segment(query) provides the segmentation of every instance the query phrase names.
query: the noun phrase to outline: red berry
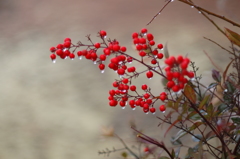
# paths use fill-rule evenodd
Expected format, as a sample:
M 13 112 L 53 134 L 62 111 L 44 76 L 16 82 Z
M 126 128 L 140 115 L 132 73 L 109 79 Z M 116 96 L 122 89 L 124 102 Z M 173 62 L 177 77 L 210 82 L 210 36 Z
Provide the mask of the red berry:
M 127 62 L 132 62 L 133 60 L 133 58 L 131 57 L 127 57 Z
M 130 81 L 126 78 L 125 78 L 121 81 L 126 84 Z
M 55 47 L 58 49 L 63 49 L 63 45 L 61 44 L 59 44 Z
M 167 96 L 165 95 L 160 95 L 159 98 L 161 101 L 165 101 L 167 98 Z
M 144 109 L 149 109 L 149 106 L 146 102 L 143 106 Z
M 188 63 L 184 61 L 181 63 L 181 68 L 184 69 L 186 69 L 188 67 Z
M 118 87 L 119 85 L 117 81 L 114 81 L 112 85 L 114 86 L 112 87 Z
M 157 55 L 158 54 L 158 50 L 156 49 L 152 51 L 152 53 L 153 55 Z
M 146 52 L 142 51 L 141 52 L 140 50 L 139 55 L 142 57 L 146 56 Z
M 130 73 L 133 72 L 135 72 L 136 68 L 133 66 L 134 67 L 130 67 L 126 70 Z
M 94 46 L 96 48 L 100 48 L 100 43 L 95 43 Z
M 177 62 L 180 64 L 183 60 L 183 56 L 179 55 L 177 58 Z
M 70 48 L 71 44 L 71 42 L 69 41 L 65 41 L 67 42 L 64 42 L 63 46 L 66 48 Z
M 75 54 L 71 53 L 69 55 L 70 59 L 74 59 L 75 58 Z
M 174 85 L 172 88 L 173 92 L 178 92 L 180 89 L 178 85 Z
M 136 45 L 136 50 L 140 51 L 141 50 L 143 49 L 142 45 L 138 45 L 140 44 Z
M 194 73 L 192 72 L 188 72 L 187 76 L 190 78 L 193 78 L 194 77 Z
M 63 55 L 63 51 L 60 49 L 59 48 L 56 52 L 57 55 L 59 56 Z
M 145 100 L 146 98 L 147 100 L 150 96 L 150 94 L 146 93 L 144 95 Z
M 71 39 L 69 38 L 65 38 L 64 41 L 65 43 L 67 41 L 71 42 Z
M 133 39 L 138 37 L 138 33 L 134 32 L 132 35 L 132 37 Z
M 116 106 L 118 102 L 115 100 L 110 100 L 109 103 L 109 105 L 114 107 L 115 106 Z
M 157 62 L 157 60 L 156 59 L 152 59 L 151 62 L 151 63 L 155 65 Z
M 173 75 L 172 72 L 168 71 L 166 74 L 167 76 L 167 80 L 170 81 L 173 79 Z
M 140 38 L 139 41 L 139 43 L 144 44 L 146 44 L 146 39 L 144 38 Z
M 111 53 L 109 48 L 104 48 L 103 52 L 104 52 L 105 55 L 110 55 Z
M 175 84 L 175 82 L 173 81 L 169 81 L 168 80 L 167 85 L 168 88 L 172 88 Z
M 105 61 L 106 59 L 106 55 L 105 54 L 101 54 L 99 57 L 99 58 L 101 61 Z
M 64 53 L 66 56 L 69 56 L 71 52 L 69 50 L 65 50 Z
M 109 90 L 109 94 L 112 96 L 114 96 L 116 94 L 115 90 Z
M 114 98 L 114 97 L 110 95 L 108 98 L 109 100 L 113 100 Z
M 155 113 L 156 109 L 153 107 L 152 107 L 149 109 L 151 113 Z
M 117 73 L 120 75 L 124 75 L 125 74 L 125 70 L 121 68 L 117 70 Z
M 119 51 L 120 50 L 120 46 L 116 44 L 114 45 L 113 46 L 113 50 L 115 51 Z
M 126 104 L 126 102 L 125 101 L 121 101 L 119 102 L 120 106 L 124 107 Z
M 159 95 L 163 95 L 167 96 L 167 93 L 165 92 L 163 92 Z
M 87 50 L 82 50 L 82 55 L 85 56 L 89 53 L 88 52 Z
M 135 101 L 134 100 L 130 100 L 129 103 L 130 106 L 134 106 L 135 105 Z
M 55 52 L 56 48 L 55 47 L 51 47 L 50 50 L 51 52 Z
M 126 52 L 127 48 L 126 50 L 126 47 L 123 46 L 119 49 L 123 52 Z
M 163 46 L 162 44 L 158 44 L 157 46 L 160 50 L 161 48 L 162 50 Z
M 153 46 L 154 44 L 155 46 L 155 41 L 151 40 L 150 42 L 149 40 L 149 45 Z
M 123 68 L 125 71 L 127 68 L 127 66 L 126 65 L 122 65 L 121 68 Z
M 158 53 L 157 56 L 158 59 L 162 59 L 163 58 L 163 54 L 162 53 Z
M 136 91 L 136 87 L 137 86 L 133 85 L 131 86 L 130 87 L 131 92 L 132 91 Z
M 55 54 L 51 54 L 50 57 L 53 61 L 54 60 L 56 59 L 56 55 Z
M 139 44 L 139 38 L 134 38 L 133 41 L 134 44 Z
M 150 41 L 154 39 L 154 36 L 152 34 L 148 33 L 147 36 L 148 41 Z
M 142 90 L 145 90 L 149 87 L 145 84 L 144 84 L 141 86 Z
M 159 110 L 163 112 L 166 110 L 166 109 L 165 105 L 160 105 Z
M 149 70 L 146 74 L 147 78 L 152 78 L 153 77 L 153 73 L 150 71 Z
M 147 99 L 146 102 L 147 104 L 151 104 L 152 103 L 152 99 Z
M 141 33 L 145 34 L 146 32 L 147 34 L 147 29 L 145 28 L 144 27 L 141 31 Z
M 115 57 L 111 59 L 111 63 L 118 64 L 119 60 L 117 57 Z
M 99 64 L 99 68 L 100 70 L 104 70 L 105 69 L 105 65 L 103 64 Z
M 105 37 L 107 35 L 106 31 L 102 30 L 101 29 L 99 33 L 101 37 Z

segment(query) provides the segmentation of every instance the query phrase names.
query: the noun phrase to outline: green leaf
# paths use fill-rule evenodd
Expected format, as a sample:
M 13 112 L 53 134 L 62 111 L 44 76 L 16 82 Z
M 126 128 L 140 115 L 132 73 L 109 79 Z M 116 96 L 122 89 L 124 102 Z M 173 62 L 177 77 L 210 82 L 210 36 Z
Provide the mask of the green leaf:
M 191 103 L 195 104 L 196 102 L 196 98 L 197 100 L 196 95 L 196 94 L 193 88 L 188 84 L 187 84 L 184 89 L 184 94 L 191 102 Z
M 236 117 L 234 117 L 230 119 L 232 120 L 232 121 L 237 124 L 240 124 L 240 118 Z
M 220 104 L 218 107 L 218 112 L 220 113 L 224 111 L 228 108 L 228 106 L 224 104 Z
M 206 109 L 207 114 L 204 116 L 208 119 L 210 119 L 212 117 L 213 113 L 213 107 L 212 103 L 208 105 Z
M 197 122 L 193 124 L 189 129 L 189 131 L 195 130 L 195 129 L 204 123 L 201 122 Z
M 183 130 L 179 130 L 177 134 L 176 133 L 175 137 L 172 138 L 171 142 L 174 142 L 178 140 L 182 137 L 186 135 L 187 133 L 187 132 Z
M 208 101 L 210 97 L 210 95 L 206 95 L 208 96 L 205 96 L 203 100 L 200 102 L 199 106 L 199 110 L 203 109 L 204 106 Z
M 238 46 L 240 46 L 240 35 L 237 33 L 227 28 L 225 28 L 225 33 L 229 40 L 234 44 Z

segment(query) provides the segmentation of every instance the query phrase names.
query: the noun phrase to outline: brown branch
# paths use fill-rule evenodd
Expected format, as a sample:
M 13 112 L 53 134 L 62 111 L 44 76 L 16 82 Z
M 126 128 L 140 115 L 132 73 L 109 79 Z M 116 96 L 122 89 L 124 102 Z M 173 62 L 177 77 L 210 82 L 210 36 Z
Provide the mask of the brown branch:
M 152 22 L 163 10 L 172 0 L 168 0 L 168 1 L 160 10 L 147 24 L 148 25 L 152 23 Z
M 177 0 L 181 2 L 182 2 L 191 6 L 193 6 L 198 10 L 202 12 L 204 12 L 208 14 L 223 20 L 227 22 L 232 24 L 234 26 L 240 27 L 240 24 L 237 23 L 223 16 L 216 14 L 205 9 L 201 7 L 197 6 L 193 3 L 185 0 Z

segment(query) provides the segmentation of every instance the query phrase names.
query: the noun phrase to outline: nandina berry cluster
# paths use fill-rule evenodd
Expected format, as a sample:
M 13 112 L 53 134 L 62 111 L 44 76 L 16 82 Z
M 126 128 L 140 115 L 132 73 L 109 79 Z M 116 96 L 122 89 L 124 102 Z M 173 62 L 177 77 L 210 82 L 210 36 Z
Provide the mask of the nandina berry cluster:
M 51 53 L 50 57 L 55 64 L 55 62 L 58 55 L 62 59 L 69 58 L 73 60 L 77 55 L 80 60 L 84 57 L 88 60 L 93 61 L 103 73 L 105 69 L 105 62 L 110 56 L 114 56 L 108 60 L 109 62 L 107 66 L 118 74 L 120 78 L 112 83 L 114 89 L 109 91 L 109 105 L 114 107 L 119 104 L 123 109 L 128 104 L 133 109 L 139 107 L 146 113 L 150 112 L 155 114 L 156 110 L 154 104 L 159 100 L 165 103 L 168 98 L 167 93 L 163 92 L 158 95 L 153 95 L 147 84 L 142 84 L 140 91 L 144 93 L 138 92 L 136 86 L 132 84 L 134 78 L 139 77 L 140 74 L 144 74 L 149 79 L 153 78 L 154 73 L 168 79 L 167 89 L 170 88 L 175 92 L 176 92 L 183 88 L 185 83 L 188 81 L 184 76 L 186 75 L 191 78 L 195 75 L 191 72 L 187 72 L 187 68 L 190 60 L 181 56 L 176 59 L 172 56 L 164 61 L 169 66 L 165 68 L 166 75 L 162 72 L 160 65 L 160 59 L 162 59 L 164 55 L 159 51 L 163 49 L 163 44 L 158 44 L 155 46 L 154 36 L 144 28 L 139 33 L 135 32 L 132 35 L 132 39 L 140 59 L 135 58 L 126 53 L 127 49 L 125 46 L 121 46 L 117 40 L 106 40 L 107 33 L 102 29 L 98 34 L 101 40 L 100 42 L 93 43 L 89 36 L 87 37 L 91 44 L 84 44 L 80 42 L 73 44 L 70 38 L 65 38 L 62 44 L 59 44 L 55 47 L 50 48 Z M 146 70 L 139 72 L 135 66 L 129 66 L 133 61 L 137 62 L 145 66 Z M 165 105 L 160 105 L 159 110 L 163 112 L 166 110 Z M 150 64 L 144 61 L 146 58 L 151 60 Z
M 190 61 L 187 57 L 185 58 L 181 55 L 176 58 L 173 56 L 170 57 L 165 60 L 165 64 L 168 66 L 165 69 L 166 73 L 167 81 L 168 79 L 167 86 L 168 88 L 172 89 L 173 92 L 177 92 L 182 89 L 184 88 L 184 86 L 188 81 L 189 80 L 185 77 L 193 78 L 194 77 L 194 73 L 192 71 L 188 71 L 187 69 Z

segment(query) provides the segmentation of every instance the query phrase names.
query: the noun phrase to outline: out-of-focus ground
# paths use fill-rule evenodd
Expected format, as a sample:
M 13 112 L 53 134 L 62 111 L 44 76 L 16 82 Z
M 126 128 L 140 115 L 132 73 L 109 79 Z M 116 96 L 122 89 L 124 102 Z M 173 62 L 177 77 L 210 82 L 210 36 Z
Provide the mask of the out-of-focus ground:
M 0 83 L 0 159 L 88 159 L 86 158 L 97 159 L 106 158 L 97 154 L 98 150 L 115 147 L 120 149 L 122 146 L 117 139 L 106 139 L 101 136 L 101 126 L 113 127 L 116 133 L 124 139 L 128 145 L 133 145 L 132 132 L 128 124 L 130 120 L 134 120 L 139 128 L 143 128 L 145 133 L 161 140 L 165 130 L 157 127 L 159 121 L 155 117 L 162 115 L 158 112 L 155 116 L 150 114 L 146 115 L 139 110 L 133 111 L 127 108 L 123 111 L 120 107 L 112 108 L 108 107 L 108 90 L 111 89 L 111 84 L 117 76 L 112 71 L 108 70 L 102 75 L 96 66 L 85 60 L 62 60 L 58 59 L 56 64 L 52 64 L 49 58 L 49 48 L 63 41 L 64 37 L 71 37 L 73 42 L 86 41 L 85 35 L 91 34 L 95 42 L 98 31 L 102 29 L 108 31 L 108 37 L 119 39 L 121 45 L 127 45 L 130 54 L 135 54 L 131 47 L 131 32 L 138 32 L 141 28 L 146 27 L 147 22 L 157 13 L 164 4 L 164 0 L 153 0 L 149 1 L 139 0 L 46 0 L 39 1 L 34 0 L 0 0 L 0 48 L 1 52 Z M 174 1 L 146 28 L 155 35 L 156 42 L 163 43 L 167 42 L 171 55 L 186 54 L 196 63 L 203 75 L 211 75 L 207 72 L 213 68 L 203 51 L 204 49 L 222 69 L 229 61 L 227 54 L 220 48 L 208 41 L 203 39 L 203 35 L 210 38 L 227 47 L 230 45 L 221 33 L 208 21 L 194 9 L 179 2 Z M 196 0 L 195 2 L 205 8 L 234 20 L 240 23 L 240 0 Z M 156 88 L 161 83 L 159 78 L 154 78 L 150 81 L 138 80 L 139 85 L 149 81 L 155 93 L 162 92 L 161 86 Z M 220 20 L 213 18 L 221 27 L 227 27 L 239 32 L 239 28 L 234 27 Z M 107 158 L 119 158 L 119 151 Z M 206 83 L 210 82 L 210 78 L 204 78 Z

